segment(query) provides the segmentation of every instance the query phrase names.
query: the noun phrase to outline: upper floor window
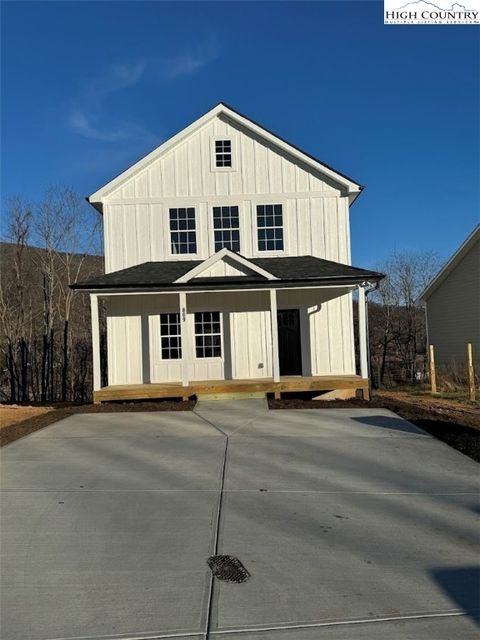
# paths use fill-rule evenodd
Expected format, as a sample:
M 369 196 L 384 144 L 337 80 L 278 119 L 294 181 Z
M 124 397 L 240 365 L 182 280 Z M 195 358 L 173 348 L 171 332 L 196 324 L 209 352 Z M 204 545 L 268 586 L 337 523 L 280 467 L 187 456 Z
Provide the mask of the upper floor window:
M 180 318 L 180 313 L 162 313 L 160 316 L 161 351 L 161 357 L 165 360 L 181 358 L 181 341 Z
M 231 140 L 215 140 L 215 166 L 218 168 L 228 167 L 232 167 L 232 144 Z
M 258 251 L 281 251 L 284 249 L 283 228 L 283 216 L 281 204 L 268 204 L 264 205 L 257 205 L 257 219 Z
M 224 247 L 236 252 L 240 252 L 239 211 L 238 206 L 222 206 L 213 208 L 214 244 L 216 253 Z
M 221 357 L 221 331 L 220 312 L 216 311 L 209 311 L 207 312 L 197 312 L 194 314 L 195 332 L 195 338 L 196 358 L 202 358 Z
M 192 206 L 188 208 L 172 208 L 169 210 L 170 220 L 171 242 L 171 254 L 193 254 L 197 253 L 195 210 Z

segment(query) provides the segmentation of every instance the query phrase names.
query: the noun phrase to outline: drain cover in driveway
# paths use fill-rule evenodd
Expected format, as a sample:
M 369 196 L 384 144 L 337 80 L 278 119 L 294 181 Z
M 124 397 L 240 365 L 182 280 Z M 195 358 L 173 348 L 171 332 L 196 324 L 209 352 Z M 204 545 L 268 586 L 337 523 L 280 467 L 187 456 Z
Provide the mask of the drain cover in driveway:
M 237 558 L 227 555 L 216 555 L 208 558 L 207 562 L 214 576 L 220 580 L 229 582 L 242 583 L 246 581 L 250 576 L 249 572 Z

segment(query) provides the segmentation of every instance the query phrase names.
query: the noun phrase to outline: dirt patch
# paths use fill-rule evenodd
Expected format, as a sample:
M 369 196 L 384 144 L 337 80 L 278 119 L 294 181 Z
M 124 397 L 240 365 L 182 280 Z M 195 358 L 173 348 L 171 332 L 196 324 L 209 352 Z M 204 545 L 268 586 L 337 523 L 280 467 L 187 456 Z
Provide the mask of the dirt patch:
M 406 392 L 379 391 L 374 393 L 370 402 L 359 399 L 331 401 L 320 401 L 302 398 L 293 398 L 278 400 L 269 399 L 269 408 L 274 409 L 288 409 L 351 408 L 358 407 L 370 409 L 375 408 L 386 408 L 419 427 L 461 452 L 480 463 L 480 410 L 477 404 L 462 400 L 438 398 L 430 396 L 419 396 L 415 394 Z
M 375 396 L 375 401 L 413 423 L 417 426 L 480 463 L 480 408 L 473 403 L 454 399 L 450 400 L 428 396 L 419 396 L 405 392 L 396 392 L 378 391 Z
M 0 429 L 3 429 L 11 425 L 43 414 L 53 410 L 53 407 L 49 406 L 33 406 L 11 405 L 0 405 Z
M 127 412 L 158 411 L 192 411 L 195 405 L 195 400 L 183 401 L 160 400 L 155 402 L 144 402 L 114 403 L 94 405 L 90 404 L 81 405 L 61 404 L 48 407 L 27 407 L 32 409 L 43 410 L 32 416 L 16 422 L 5 425 L 0 432 L 0 446 L 3 446 L 50 425 L 69 416 L 81 413 L 104 413 Z
M 400 391 L 397 392 L 380 390 L 375 392 L 375 400 L 379 399 L 383 401 L 392 402 L 400 406 L 407 405 L 411 412 L 417 411 L 420 412 L 425 411 L 432 412 L 448 421 L 455 422 L 478 429 L 480 429 L 480 404 L 476 402 L 471 402 L 467 400 L 455 398 L 445 398 L 433 396 L 429 394 L 420 394 L 412 392 Z

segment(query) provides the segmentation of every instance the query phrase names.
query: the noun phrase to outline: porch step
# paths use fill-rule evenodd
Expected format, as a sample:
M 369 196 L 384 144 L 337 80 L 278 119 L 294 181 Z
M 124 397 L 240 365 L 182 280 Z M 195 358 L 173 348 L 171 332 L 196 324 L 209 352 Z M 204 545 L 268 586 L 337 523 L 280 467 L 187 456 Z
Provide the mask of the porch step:
M 217 393 L 201 393 L 197 394 L 198 401 L 212 401 L 243 400 L 263 398 L 266 398 L 266 392 L 255 392 L 239 392 Z

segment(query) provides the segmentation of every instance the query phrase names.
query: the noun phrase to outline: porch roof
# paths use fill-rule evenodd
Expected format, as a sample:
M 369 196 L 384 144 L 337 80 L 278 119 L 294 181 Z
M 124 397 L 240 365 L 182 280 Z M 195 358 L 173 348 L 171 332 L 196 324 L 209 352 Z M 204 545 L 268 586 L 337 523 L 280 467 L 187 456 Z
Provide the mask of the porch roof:
M 105 289 L 175 291 L 200 289 L 253 288 L 284 288 L 313 285 L 352 285 L 367 281 L 376 282 L 384 278 L 381 273 L 314 257 L 309 256 L 287 257 L 247 258 L 248 261 L 275 276 L 276 280 L 270 280 L 258 273 L 238 276 L 196 277 L 183 284 L 176 281 L 204 261 L 194 260 L 176 260 L 157 262 L 147 262 L 100 276 L 91 280 L 71 284 L 71 289 L 94 290 Z

